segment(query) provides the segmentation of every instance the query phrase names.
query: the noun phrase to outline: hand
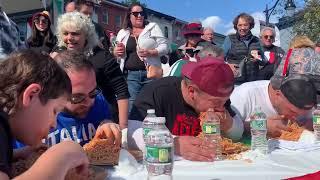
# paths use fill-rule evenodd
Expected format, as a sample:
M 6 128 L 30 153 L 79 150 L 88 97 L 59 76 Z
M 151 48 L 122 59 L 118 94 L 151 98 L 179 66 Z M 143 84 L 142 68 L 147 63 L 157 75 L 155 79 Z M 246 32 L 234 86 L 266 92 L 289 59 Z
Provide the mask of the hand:
M 222 112 L 215 112 L 215 114 L 219 117 L 220 121 L 221 129 L 222 132 L 226 132 L 231 128 L 233 124 L 233 120 L 231 116 L 227 110 L 226 110 Z
M 82 147 L 78 144 L 74 142 L 70 141 L 65 141 L 53 146 L 43 153 L 31 168 L 20 176 L 26 179 L 48 179 L 49 176 L 51 180 L 52 179 L 64 179 L 68 171 L 72 169 L 76 169 L 77 173 L 83 176 L 88 177 L 88 169 L 89 161 Z
M 144 58 L 152 56 L 155 56 L 156 55 L 156 51 L 155 53 L 156 50 L 154 50 L 148 49 L 150 50 L 139 48 L 137 47 L 138 50 L 137 51 L 138 56 L 144 60 Z
M 103 124 L 99 126 L 97 130 L 94 138 L 101 139 L 107 139 L 110 141 L 110 145 L 111 143 L 117 145 L 117 146 L 121 144 L 121 139 L 122 137 L 119 125 L 114 123 L 103 123 Z
M 252 58 L 253 56 L 252 61 L 255 62 L 259 60 L 262 60 L 261 55 L 259 55 L 259 51 L 257 50 L 252 50 L 251 52 Z
M 288 129 L 287 125 L 288 121 L 285 117 L 284 115 L 278 115 L 268 118 L 267 119 L 267 126 L 268 136 L 273 138 L 278 137 L 280 137 L 282 132 L 281 132 L 282 130 L 287 131 L 288 131 Z
M 213 143 L 199 138 L 198 137 L 186 136 L 179 136 L 174 138 L 174 144 L 175 154 L 179 155 L 188 160 L 195 161 L 206 161 L 208 162 L 213 161 L 215 156 L 214 151 L 215 147 Z
M 239 66 L 235 64 L 228 64 L 232 71 L 234 75 L 234 77 L 238 77 L 239 73 Z
M 124 44 L 120 42 L 121 43 L 117 43 L 117 44 L 114 48 L 113 52 L 116 57 L 123 57 L 125 53 L 125 48 Z

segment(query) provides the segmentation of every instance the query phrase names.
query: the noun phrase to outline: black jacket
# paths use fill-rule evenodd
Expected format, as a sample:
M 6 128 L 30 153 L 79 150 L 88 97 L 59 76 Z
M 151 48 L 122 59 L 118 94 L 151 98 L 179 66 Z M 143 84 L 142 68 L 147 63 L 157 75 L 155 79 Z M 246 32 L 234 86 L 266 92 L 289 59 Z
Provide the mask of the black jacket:
M 39 36 L 37 40 L 33 40 L 31 36 L 25 43 L 26 48 L 30 49 L 38 53 L 46 54 L 50 54 L 54 49 L 55 45 L 56 47 L 57 40 L 56 36 L 52 35 L 54 36 L 49 36 L 49 39 L 44 38 L 40 36 Z
M 273 45 L 270 47 L 268 47 L 262 46 L 263 52 L 270 51 L 268 52 L 273 52 L 275 55 L 275 61 L 272 63 L 270 63 L 270 61 L 261 69 L 260 69 L 258 77 L 259 80 L 270 80 L 271 78 L 274 74 L 277 68 L 280 64 L 283 57 L 285 53 L 283 49 L 280 47 Z
M 115 58 L 108 50 L 104 50 L 98 47 L 96 47 L 93 51 L 93 55 L 89 56 L 88 60 L 92 63 L 95 69 L 97 82 L 98 86 L 101 88 L 104 95 L 107 101 L 110 103 L 114 102 L 116 100 L 129 98 L 129 96 L 128 87 L 124 76 L 120 68 L 120 67 Z
M 95 69 L 96 74 L 96 78 L 98 86 L 101 89 L 104 96 L 109 103 L 116 103 L 116 100 L 129 98 L 129 95 L 127 83 L 118 63 L 113 55 L 107 50 L 102 49 L 98 46 L 93 49 L 93 53 L 87 58 L 93 65 Z M 55 52 L 61 52 L 67 49 L 64 47 L 59 47 L 55 49 Z
M 257 77 L 259 69 L 259 65 L 265 65 L 259 61 L 254 62 L 249 60 L 245 60 L 246 58 L 250 58 L 252 54 L 250 54 L 252 50 L 258 50 L 261 54 L 262 52 L 262 48 L 261 50 L 260 42 L 258 37 L 254 36 L 250 33 L 247 38 L 248 38 L 248 44 L 247 44 L 242 40 L 241 40 L 239 35 L 238 34 L 234 34 L 228 35 L 229 38 L 231 42 L 231 48 L 228 52 L 225 57 L 228 63 L 235 64 L 239 64 L 241 73 L 242 74 L 240 77 L 236 78 L 236 82 L 240 83 L 257 80 Z M 243 67 L 241 67 L 241 63 L 243 63 Z
M 99 24 L 93 21 L 92 21 L 95 27 L 96 33 L 97 34 L 99 39 L 106 50 L 109 50 L 110 45 L 111 46 L 110 42 L 110 38 L 108 36 L 105 32 L 102 26 Z

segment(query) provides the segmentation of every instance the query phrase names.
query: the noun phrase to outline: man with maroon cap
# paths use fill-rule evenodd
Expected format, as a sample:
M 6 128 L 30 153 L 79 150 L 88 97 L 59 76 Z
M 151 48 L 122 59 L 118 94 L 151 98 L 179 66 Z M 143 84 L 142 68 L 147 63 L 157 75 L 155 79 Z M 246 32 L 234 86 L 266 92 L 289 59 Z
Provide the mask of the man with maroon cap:
M 200 112 L 204 112 L 212 108 L 218 113 L 223 114 L 224 119 L 221 120 L 221 126 L 222 134 L 228 137 L 233 137 L 238 140 L 242 135 L 243 131 L 243 125 L 240 119 L 231 118 L 228 112 L 225 110 L 224 105 L 228 99 L 233 90 L 234 84 L 234 77 L 232 72 L 228 65 L 221 61 L 213 57 L 207 57 L 198 62 L 190 62 L 183 66 L 182 73 L 183 77 L 167 77 L 152 82 L 145 86 L 141 92 L 137 97 L 132 109 L 129 119 L 142 121 L 146 115 L 147 109 L 155 109 L 156 115 L 161 116 L 166 118 L 166 125 L 173 135 L 176 136 L 174 142 L 176 154 L 190 160 L 201 161 L 212 161 L 214 157 L 212 148 L 214 148 L 213 144 L 197 137 L 201 131 L 200 121 L 198 117 Z

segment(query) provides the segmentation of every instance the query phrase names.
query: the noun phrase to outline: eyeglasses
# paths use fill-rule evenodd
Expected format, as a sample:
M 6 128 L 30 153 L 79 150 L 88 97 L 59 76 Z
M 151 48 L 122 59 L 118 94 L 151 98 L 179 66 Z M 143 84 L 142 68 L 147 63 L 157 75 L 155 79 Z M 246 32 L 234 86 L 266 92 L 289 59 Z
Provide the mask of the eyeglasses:
M 145 16 L 145 15 L 144 11 L 139 11 L 141 12 L 131 12 L 132 15 L 137 18 L 140 14 L 140 16 Z
M 268 39 L 271 38 L 269 39 L 274 39 L 274 36 L 273 35 L 269 36 L 270 35 L 266 35 L 262 37 L 264 37 L 264 39 Z
M 199 51 L 198 49 L 196 50 L 190 49 L 186 49 L 185 51 L 190 57 L 194 57 Z
M 82 93 L 76 94 L 72 94 L 70 98 L 70 102 L 73 104 L 77 104 L 81 103 L 88 97 L 92 99 L 93 99 L 98 95 L 101 93 L 101 89 L 100 88 L 96 88 L 96 89 L 92 91 L 88 94 L 87 95 L 85 94 L 80 94 Z
M 48 19 L 44 19 L 40 20 L 39 19 L 35 19 L 34 22 L 35 24 L 39 24 L 41 21 L 43 24 L 47 24 L 48 23 Z

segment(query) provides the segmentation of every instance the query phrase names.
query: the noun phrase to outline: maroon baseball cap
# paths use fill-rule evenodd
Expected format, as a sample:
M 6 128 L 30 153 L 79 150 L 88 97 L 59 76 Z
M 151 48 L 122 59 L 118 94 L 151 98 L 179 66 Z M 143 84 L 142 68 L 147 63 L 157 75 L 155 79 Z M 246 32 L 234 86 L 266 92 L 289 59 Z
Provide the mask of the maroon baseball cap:
M 186 64 L 182 67 L 182 74 L 189 79 L 195 84 L 199 87 L 199 89 L 203 91 L 212 96 L 219 97 L 224 97 L 229 96 L 232 92 L 234 88 L 234 76 L 232 71 L 228 65 L 222 60 L 215 57 L 208 56 L 204 58 L 197 62 L 190 62 Z

